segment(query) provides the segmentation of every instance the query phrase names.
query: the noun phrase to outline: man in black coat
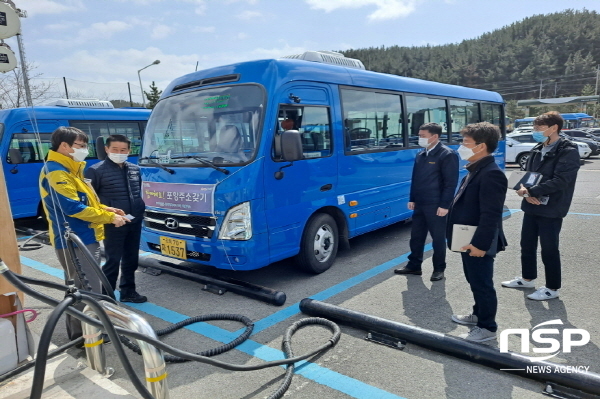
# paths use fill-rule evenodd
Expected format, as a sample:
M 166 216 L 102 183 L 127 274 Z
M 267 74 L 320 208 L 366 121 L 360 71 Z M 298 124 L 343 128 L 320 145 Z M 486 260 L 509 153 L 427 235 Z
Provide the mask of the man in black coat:
M 451 248 L 454 225 L 466 225 L 476 227 L 469 244 L 461 247 L 461 254 L 465 276 L 470 286 L 475 302 L 472 313 L 467 315 L 452 315 L 452 320 L 456 323 L 475 326 L 468 333 L 459 336 L 472 342 L 482 342 L 496 338 L 497 325 L 495 319 L 497 308 L 497 298 L 493 283 L 493 270 L 495 254 L 507 245 L 502 228 L 502 216 L 508 181 L 504 173 L 499 167 L 491 154 L 496 150 L 501 134 L 497 127 L 487 122 L 466 125 L 461 132 L 464 141 L 458 151 L 460 158 L 469 162 L 466 166 L 469 173 L 462 181 L 449 212 L 447 228 L 448 242 Z
M 533 300 L 546 300 L 558 298 L 561 285 L 561 264 L 559 246 L 559 238 L 563 219 L 567 214 L 572 201 L 578 171 L 580 167 L 580 159 L 578 149 L 574 143 L 559 136 L 564 121 L 558 112 L 550 112 L 539 116 L 534 121 L 534 140 L 541 142 L 533 148 L 526 166 L 527 171 L 541 173 L 542 177 L 539 183 L 529 188 L 523 187 L 516 192 L 519 196 L 524 197 L 521 208 L 524 213 L 521 235 L 521 258 L 522 276 L 502 283 L 506 288 L 534 288 L 537 275 L 537 251 L 538 237 L 541 247 L 541 255 L 545 270 L 546 284 L 527 297 Z
M 425 243 L 428 233 L 432 236 L 433 254 L 432 258 L 433 272 L 430 281 L 437 281 L 443 279 L 446 266 L 446 216 L 454 195 L 458 181 L 458 156 L 452 149 L 442 144 L 439 140 L 443 128 L 437 123 L 426 123 L 419 128 L 419 145 L 425 149 L 417 154 L 413 168 L 408 209 L 413 210 L 410 244 L 411 253 L 408 257 L 408 263 L 405 267 L 393 270 L 397 274 L 404 274 L 421 275 Z
M 89 178 L 101 201 L 105 205 L 121 209 L 127 214 L 133 216 L 132 222 L 118 229 L 110 225 L 105 225 L 105 237 L 104 242 L 106 262 L 102 268 L 113 289 L 115 289 L 120 268 L 121 273 L 120 284 L 120 301 L 140 303 L 148 301 L 146 297 L 137 293 L 135 283 L 135 272 L 138 266 L 140 240 L 142 223 L 145 205 L 141 196 L 141 183 L 140 168 L 136 165 L 126 161 L 130 151 L 131 141 L 124 135 L 110 135 L 106 142 L 107 159 L 92 166 L 86 170 L 85 177 Z

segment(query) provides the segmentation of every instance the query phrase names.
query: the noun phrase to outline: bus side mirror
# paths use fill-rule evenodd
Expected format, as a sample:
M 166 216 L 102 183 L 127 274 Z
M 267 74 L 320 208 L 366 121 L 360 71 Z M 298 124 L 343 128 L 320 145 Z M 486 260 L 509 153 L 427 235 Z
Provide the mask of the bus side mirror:
M 105 160 L 107 155 L 106 152 L 105 148 L 104 139 L 102 136 L 98 136 L 95 141 L 96 147 L 96 155 L 99 160 Z
M 22 155 L 19 149 L 15 148 L 10 148 L 9 151 L 9 155 L 10 159 L 9 163 L 12 164 L 19 164 L 24 163 Z
M 296 130 L 286 130 L 281 135 L 281 152 L 282 160 L 286 161 L 291 162 L 303 159 L 303 150 L 301 138 L 300 133 Z

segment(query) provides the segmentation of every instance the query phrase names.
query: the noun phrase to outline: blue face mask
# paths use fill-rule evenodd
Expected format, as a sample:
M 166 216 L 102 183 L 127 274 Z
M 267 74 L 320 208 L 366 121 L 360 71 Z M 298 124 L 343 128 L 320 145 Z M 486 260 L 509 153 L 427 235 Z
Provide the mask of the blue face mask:
M 532 137 L 534 141 L 541 143 L 546 141 L 548 137 L 547 138 L 544 134 L 544 132 L 548 129 L 541 131 L 533 131 L 532 133 Z

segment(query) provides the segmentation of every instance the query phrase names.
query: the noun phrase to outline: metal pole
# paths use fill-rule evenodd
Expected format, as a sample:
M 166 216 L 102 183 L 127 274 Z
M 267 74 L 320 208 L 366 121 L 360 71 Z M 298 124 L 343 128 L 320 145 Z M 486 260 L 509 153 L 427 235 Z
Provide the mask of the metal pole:
M 156 65 L 160 63 L 160 60 L 155 60 L 154 62 L 138 70 L 138 75 L 140 86 L 141 91 L 142 95 L 142 102 L 144 107 L 146 107 L 145 104 L 145 98 L 143 89 L 142 84 L 140 73 L 143 70 L 153 65 Z
M 33 106 L 30 89 L 29 82 L 28 74 L 26 66 L 26 62 L 23 43 L 22 42 L 22 35 L 20 31 L 17 35 L 17 40 L 19 49 L 21 65 L 25 91 L 27 103 L 28 106 Z
M 170 396 L 167 381 L 166 365 L 162 351 L 151 345 L 138 339 L 137 343 L 142 353 L 146 380 L 146 385 L 151 394 L 157 399 L 169 399 Z M 147 321 L 139 315 L 129 310 L 105 301 L 99 301 L 114 325 L 142 333 L 153 339 L 158 339 L 156 333 Z M 110 375 L 114 371 L 105 365 L 103 349 L 101 347 L 102 339 L 99 328 L 93 327 L 82 321 L 82 326 L 87 336 L 85 338 L 86 353 L 88 356 L 88 363 L 90 367 L 106 375 Z M 84 313 L 89 316 L 97 318 L 93 310 L 86 306 Z
M 145 106 L 145 102 L 144 93 L 142 85 L 141 78 L 140 74 L 141 70 L 138 70 L 138 75 L 139 81 L 142 97 L 142 102 L 144 108 Z
M 130 83 L 128 81 L 127 83 L 128 89 L 130 101 L 130 106 L 133 107 L 133 103 L 132 99 Z
M 539 99 L 541 99 L 542 93 L 542 86 L 543 88 L 542 84 L 543 80 L 542 78 L 540 81 L 539 97 Z
M 596 79 L 595 90 L 595 95 L 598 95 L 598 86 L 600 71 L 600 64 L 598 64 L 597 67 Z
M 67 86 L 66 79 L 67 78 L 63 77 L 63 81 L 66 95 L 66 99 L 69 99 L 68 89 Z

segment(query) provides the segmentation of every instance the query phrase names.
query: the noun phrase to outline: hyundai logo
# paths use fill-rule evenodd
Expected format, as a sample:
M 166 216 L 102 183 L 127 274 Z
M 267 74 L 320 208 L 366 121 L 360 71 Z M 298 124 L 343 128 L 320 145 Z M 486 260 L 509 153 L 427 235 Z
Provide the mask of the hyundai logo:
M 179 223 L 176 219 L 172 218 L 169 218 L 165 219 L 164 223 L 167 228 L 175 230 L 176 229 L 179 227 Z

